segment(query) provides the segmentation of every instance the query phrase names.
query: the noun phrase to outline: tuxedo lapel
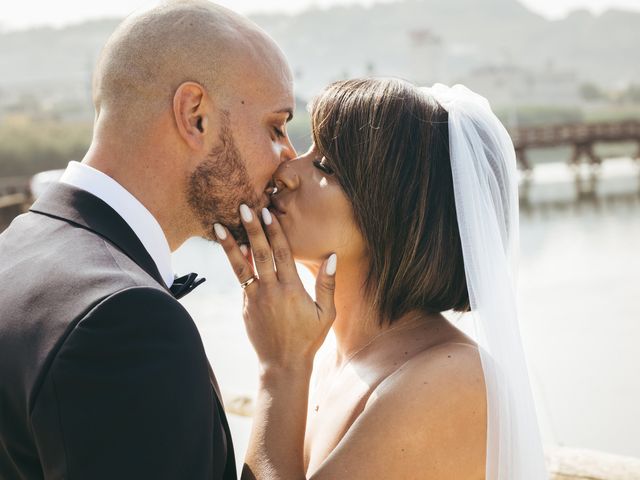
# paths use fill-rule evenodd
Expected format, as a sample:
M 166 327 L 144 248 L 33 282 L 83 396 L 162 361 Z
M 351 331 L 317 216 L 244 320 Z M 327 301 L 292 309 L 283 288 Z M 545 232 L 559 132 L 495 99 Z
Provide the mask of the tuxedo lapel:
M 225 474 L 224 479 L 237 479 L 237 474 L 235 462 L 235 454 L 231 434 L 231 430 L 226 415 L 222 396 L 215 376 L 211 366 L 207 361 L 210 381 L 215 393 L 219 411 L 221 413 L 220 417 L 225 433 L 225 437 L 227 452 L 227 459 L 225 469 Z
M 85 191 L 63 183 L 53 184 L 29 209 L 33 213 L 45 215 L 63 220 L 89 230 L 102 237 L 117 247 L 158 282 L 162 287 L 167 288 L 157 267 L 151 256 L 135 233 L 119 214 L 101 199 Z

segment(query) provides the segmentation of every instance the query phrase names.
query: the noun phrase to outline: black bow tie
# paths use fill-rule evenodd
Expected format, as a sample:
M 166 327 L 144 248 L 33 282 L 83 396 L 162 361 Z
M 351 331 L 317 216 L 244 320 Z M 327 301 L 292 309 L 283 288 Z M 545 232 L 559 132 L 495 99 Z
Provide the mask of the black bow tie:
M 203 278 L 197 279 L 197 273 L 191 273 L 175 279 L 173 284 L 170 288 L 171 292 L 176 299 L 180 299 L 194 290 L 198 286 L 203 283 L 207 279 Z

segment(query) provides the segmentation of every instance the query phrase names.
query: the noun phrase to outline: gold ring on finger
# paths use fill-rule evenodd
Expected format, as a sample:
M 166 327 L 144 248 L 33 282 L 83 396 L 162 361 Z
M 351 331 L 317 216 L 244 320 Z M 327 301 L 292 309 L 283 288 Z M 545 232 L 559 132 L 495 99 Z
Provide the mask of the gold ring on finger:
M 241 283 L 240 285 L 242 289 L 245 289 L 257 279 L 257 278 L 255 275 L 246 281 Z

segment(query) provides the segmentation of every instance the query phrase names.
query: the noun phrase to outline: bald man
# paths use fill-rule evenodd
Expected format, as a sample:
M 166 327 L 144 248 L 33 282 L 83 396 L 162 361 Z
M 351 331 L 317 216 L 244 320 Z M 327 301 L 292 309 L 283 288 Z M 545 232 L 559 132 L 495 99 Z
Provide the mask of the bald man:
M 213 222 L 222 222 L 241 243 L 248 241 L 237 211 L 242 202 L 255 210 L 268 205 L 271 177 L 280 163 L 296 156 L 285 129 L 294 109 L 291 72 L 279 48 L 260 28 L 241 16 L 205 1 L 172 2 L 126 20 L 110 38 L 99 60 L 94 77 L 95 128 L 91 146 L 81 163 L 71 162 L 61 180 L 36 201 L 29 212 L 15 220 L 0 239 L 0 479 L 24 479 L 237 479 L 232 443 L 220 394 L 194 322 L 177 300 L 198 284 L 193 275 L 175 279 L 169 254 L 194 235 L 215 240 Z

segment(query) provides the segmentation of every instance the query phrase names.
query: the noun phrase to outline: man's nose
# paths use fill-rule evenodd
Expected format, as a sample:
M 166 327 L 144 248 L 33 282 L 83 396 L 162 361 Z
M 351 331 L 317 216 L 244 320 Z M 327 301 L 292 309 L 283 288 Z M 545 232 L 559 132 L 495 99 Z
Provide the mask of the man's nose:
M 289 136 L 287 134 L 285 144 L 280 157 L 280 161 L 283 162 L 289 161 L 297 157 L 297 153 L 295 148 Z

